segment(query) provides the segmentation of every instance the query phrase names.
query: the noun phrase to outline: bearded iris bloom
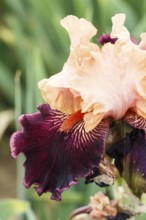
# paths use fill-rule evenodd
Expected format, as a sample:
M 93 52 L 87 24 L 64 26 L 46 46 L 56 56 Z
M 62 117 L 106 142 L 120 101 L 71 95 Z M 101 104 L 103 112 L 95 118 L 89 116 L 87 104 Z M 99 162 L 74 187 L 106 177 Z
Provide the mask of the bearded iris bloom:
M 39 195 L 48 191 L 52 193 L 51 199 L 61 200 L 61 193 L 72 185 L 77 183 L 77 178 L 87 178 L 92 175 L 95 168 L 99 168 L 101 162 L 104 158 L 107 138 L 113 121 L 124 120 L 133 127 L 145 130 L 146 120 L 146 37 L 146 33 L 140 34 L 141 40 L 137 45 L 131 38 L 130 34 L 124 25 L 125 18 L 125 14 L 117 14 L 112 19 L 113 24 L 110 38 L 115 40 L 106 42 L 102 47 L 89 41 L 97 32 L 96 28 L 89 22 L 84 19 L 79 19 L 74 16 L 68 16 L 61 20 L 61 24 L 67 31 L 71 40 L 70 54 L 61 72 L 47 79 L 41 80 L 38 85 L 42 95 L 47 104 L 42 104 L 38 106 L 38 112 L 32 114 L 22 115 L 19 120 L 22 127 L 21 131 L 17 131 L 12 135 L 10 143 L 12 155 L 15 159 L 20 152 L 26 155 L 24 185 L 28 189 L 33 183 Z

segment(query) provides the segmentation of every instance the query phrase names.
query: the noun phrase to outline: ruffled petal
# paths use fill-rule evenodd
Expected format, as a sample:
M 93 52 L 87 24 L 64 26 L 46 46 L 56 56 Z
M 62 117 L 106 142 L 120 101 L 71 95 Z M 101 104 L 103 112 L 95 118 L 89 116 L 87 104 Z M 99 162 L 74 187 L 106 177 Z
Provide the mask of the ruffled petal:
M 112 23 L 113 23 L 111 35 L 112 38 L 117 38 L 123 41 L 131 40 L 130 39 L 130 35 L 128 31 L 124 25 L 126 17 L 125 14 L 116 14 L 116 15 L 112 17 Z
M 141 33 L 140 37 L 141 39 L 141 41 L 139 45 L 139 48 L 143 50 L 146 50 L 146 33 Z
M 123 140 L 113 146 L 108 150 L 108 154 L 113 158 L 115 158 L 115 164 L 118 169 L 119 169 L 120 173 L 126 181 L 131 189 L 137 196 L 141 196 L 142 193 L 146 192 L 146 143 L 145 134 L 142 130 L 134 129 L 131 133 L 126 136 Z
M 38 107 L 39 112 L 32 114 L 20 116 L 20 123 L 22 127 L 22 130 L 17 132 L 12 135 L 10 144 L 11 148 L 12 156 L 15 157 L 20 153 L 22 153 L 26 156 L 26 160 L 24 164 L 25 168 L 24 186 L 27 188 L 34 184 L 39 195 L 48 191 L 52 193 L 51 199 L 61 200 L 61 193 L 72 185 L 77 183 L 77 178 L 86 177 L 94 167 L 97 167 L 104 153 L 104 148 L 105 140 L 108 134 L 109 128 L 109 120 L 104 120 L 94 129 L 90 132 L 86 133 L 83 124 L 80 113 L 78 113 L 77 123 L 71 116 L 72 121 L 71 126 L 65 129 L 66 125 L 65 121 L 71 117 L 56 110 L 52 110 L 47 104 L 43 104 Z
M 125 19 L 125 14 L 117 14 L 112 19 L 113 25 L 110 39 L 116 38 L 117 39 L 112 45 L 110 40 L 100 48 L 95 44 L 90 42 L 90 38 L 96 33 L 95 27 L 89 22 L 84 19 L 79 19 L 74 16 L 68 16 L 61 21 L 61 23 L 68 33 L 71 40 L 71 48 L 69 57 L 63 67 L 62 71 L 48 79 L 43 79 L 38 85 L 44 99 L 52 108 L 71 115 L 77 111 L 81 111 L 82 113 L 86 113 L 83 119 L 85 123 L 85 127 L 86 131 L 90 131 L 96 127 L 102 120 L 102 119 L 110 116 L 116 120 L 123 118 L 125 114 L 129 109 L 133 109 L 139 115 L 146 118 L 146 51 L 141 48 L 145 41 L 145 34 L 141 35 L 142 40 L 140 44 L 138 44 L 131 38 L 130 34 L 124 25 Z
M 71 43 L 71 47 L 73 48 L 82 43 L 86 43 L 95 35 L 96 35 L 97 30 L 96 29 L 91 23 L 84 19 L 83 18 L 79 19 L 76 16 L 70 15 L 61 20 L 61 25 L 65 28 L 68 33 L 70 37 Z

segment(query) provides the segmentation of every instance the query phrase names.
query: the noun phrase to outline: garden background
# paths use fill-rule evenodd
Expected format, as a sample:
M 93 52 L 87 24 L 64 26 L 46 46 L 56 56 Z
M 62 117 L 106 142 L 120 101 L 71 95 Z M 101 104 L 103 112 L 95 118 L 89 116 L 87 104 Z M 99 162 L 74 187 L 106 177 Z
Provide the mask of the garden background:
M 23 219 L 28 220 L 65 220 L 72 210 L 80 206 L 87 204 L 90 196 L 95 194 L 99 188 L 94 184 L 85 186 L 82 181 L 76 186 L 71 187 L 71 190 L 63 193 L 63 201 L 59 202 L 51 201 L 49 193 L 39 197 L 33 189 L 25 190 L 22 184 L 23 174 L 24 171 L 22 165 L 24 158 L 20 156 L 17 161 L 11 158 L 9 147 L 9 139 L 12 132 L 19 128 L 18 123 L 18 116 L 24 113 L 30 113 L 36 111 L 36 106 L 43 102 L 37 86 L 38 81 L 60 71 L 64 63 L 68 56 L 70 43 L 67 33 L 60 25 L 60 20 L 67 15 L 72 14 L 79 17 L 83 17 L 92 22 L 98 30 L 97 36 L 92 40 L 97 43 L 97 38 L 103 33 L 110 33 L 111 27 L 111 17 L 117 13 L 126 13 L 126 26 L 134 37 L 139 40 L 139 33 L 146 31 L 146 0 L 52 0 L 1 0 L 0 3 L 0 219 L 3 220 Z M 136 219 L 145 219 L 145 217 L 139 217 Z

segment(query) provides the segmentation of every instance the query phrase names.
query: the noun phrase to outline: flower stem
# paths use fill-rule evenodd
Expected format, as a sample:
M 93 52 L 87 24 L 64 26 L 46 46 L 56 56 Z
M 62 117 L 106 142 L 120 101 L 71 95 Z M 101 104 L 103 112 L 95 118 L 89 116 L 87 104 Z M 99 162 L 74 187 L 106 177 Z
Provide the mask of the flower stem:
M 106 188 L 106 193 L 110 200 L 115 200 L 116 198 L 114 187 L 114 185 L 107 187 Z

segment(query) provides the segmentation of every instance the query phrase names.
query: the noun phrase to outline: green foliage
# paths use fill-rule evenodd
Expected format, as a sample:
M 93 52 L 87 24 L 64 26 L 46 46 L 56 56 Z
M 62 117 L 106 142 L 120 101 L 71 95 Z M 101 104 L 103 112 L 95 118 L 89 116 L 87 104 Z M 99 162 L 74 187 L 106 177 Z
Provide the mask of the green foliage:
M 55 73 L 60 71 L 69 53 L 69 39 L 65 31 L 60 25 L 60 19 L 69 14 L 73 14 L 87 19 L 93 22 L 98 30 L 98 37 L 102 32 L 109 33 L 111 29 L 111 16 L 117 13 L 126 13 L 127 17 L 126 24 L 132 35 L 139 39 L 139 33 L 146 30 L 146 0 L 80 0 L 32 0 L 1 0 L 0 7 L 1 12 L 0 29 L 0 110 L 15 108 L 16 120 L 20 114 L 36 111 L 36 106 L 43 101 L 37 86 L 38 81 Z M 31 190 L 24 192 L 25 196 L 31 203 L 37 215 L 39 220 L 65 220 L 70 212 L 77 207 L 88 203 L 89 197 L 99 190 L 96 186 L 92 184 L 86 187 L 81 182 L 77 187 L 73 186 L 70 191 L 64 193 L 63 202 L 59 203 L 50 201 L 48 192 L 45 196 L 39 197 Z M 16 214 L 26 213 L 30 208 L 29 203 L 12 200 L 5 200 L 0 203 L 0 218 L 3 220 Z M 20 179 L 18 181 L 21 186 L 22 182 L 22 170 L 21 159 L 18 163 L 18 175 Z M 27 215 L 27 219 L 31 219 L 35 219 L 31 211 Z M 19 190 L 23 194 L 24 187 L 18 186 Z
M 0 200 L 0 219 L 3 220 L 9 220 L 10 218 L 19 216 L 23 214 L 25 214 L 26 215 L 28 220 L 36 220 L 35 216 L 32 211 L 30 207 L 30 203 L 25 201 L 22 201 L 14 199 L 2 199 L 4 200 Z

